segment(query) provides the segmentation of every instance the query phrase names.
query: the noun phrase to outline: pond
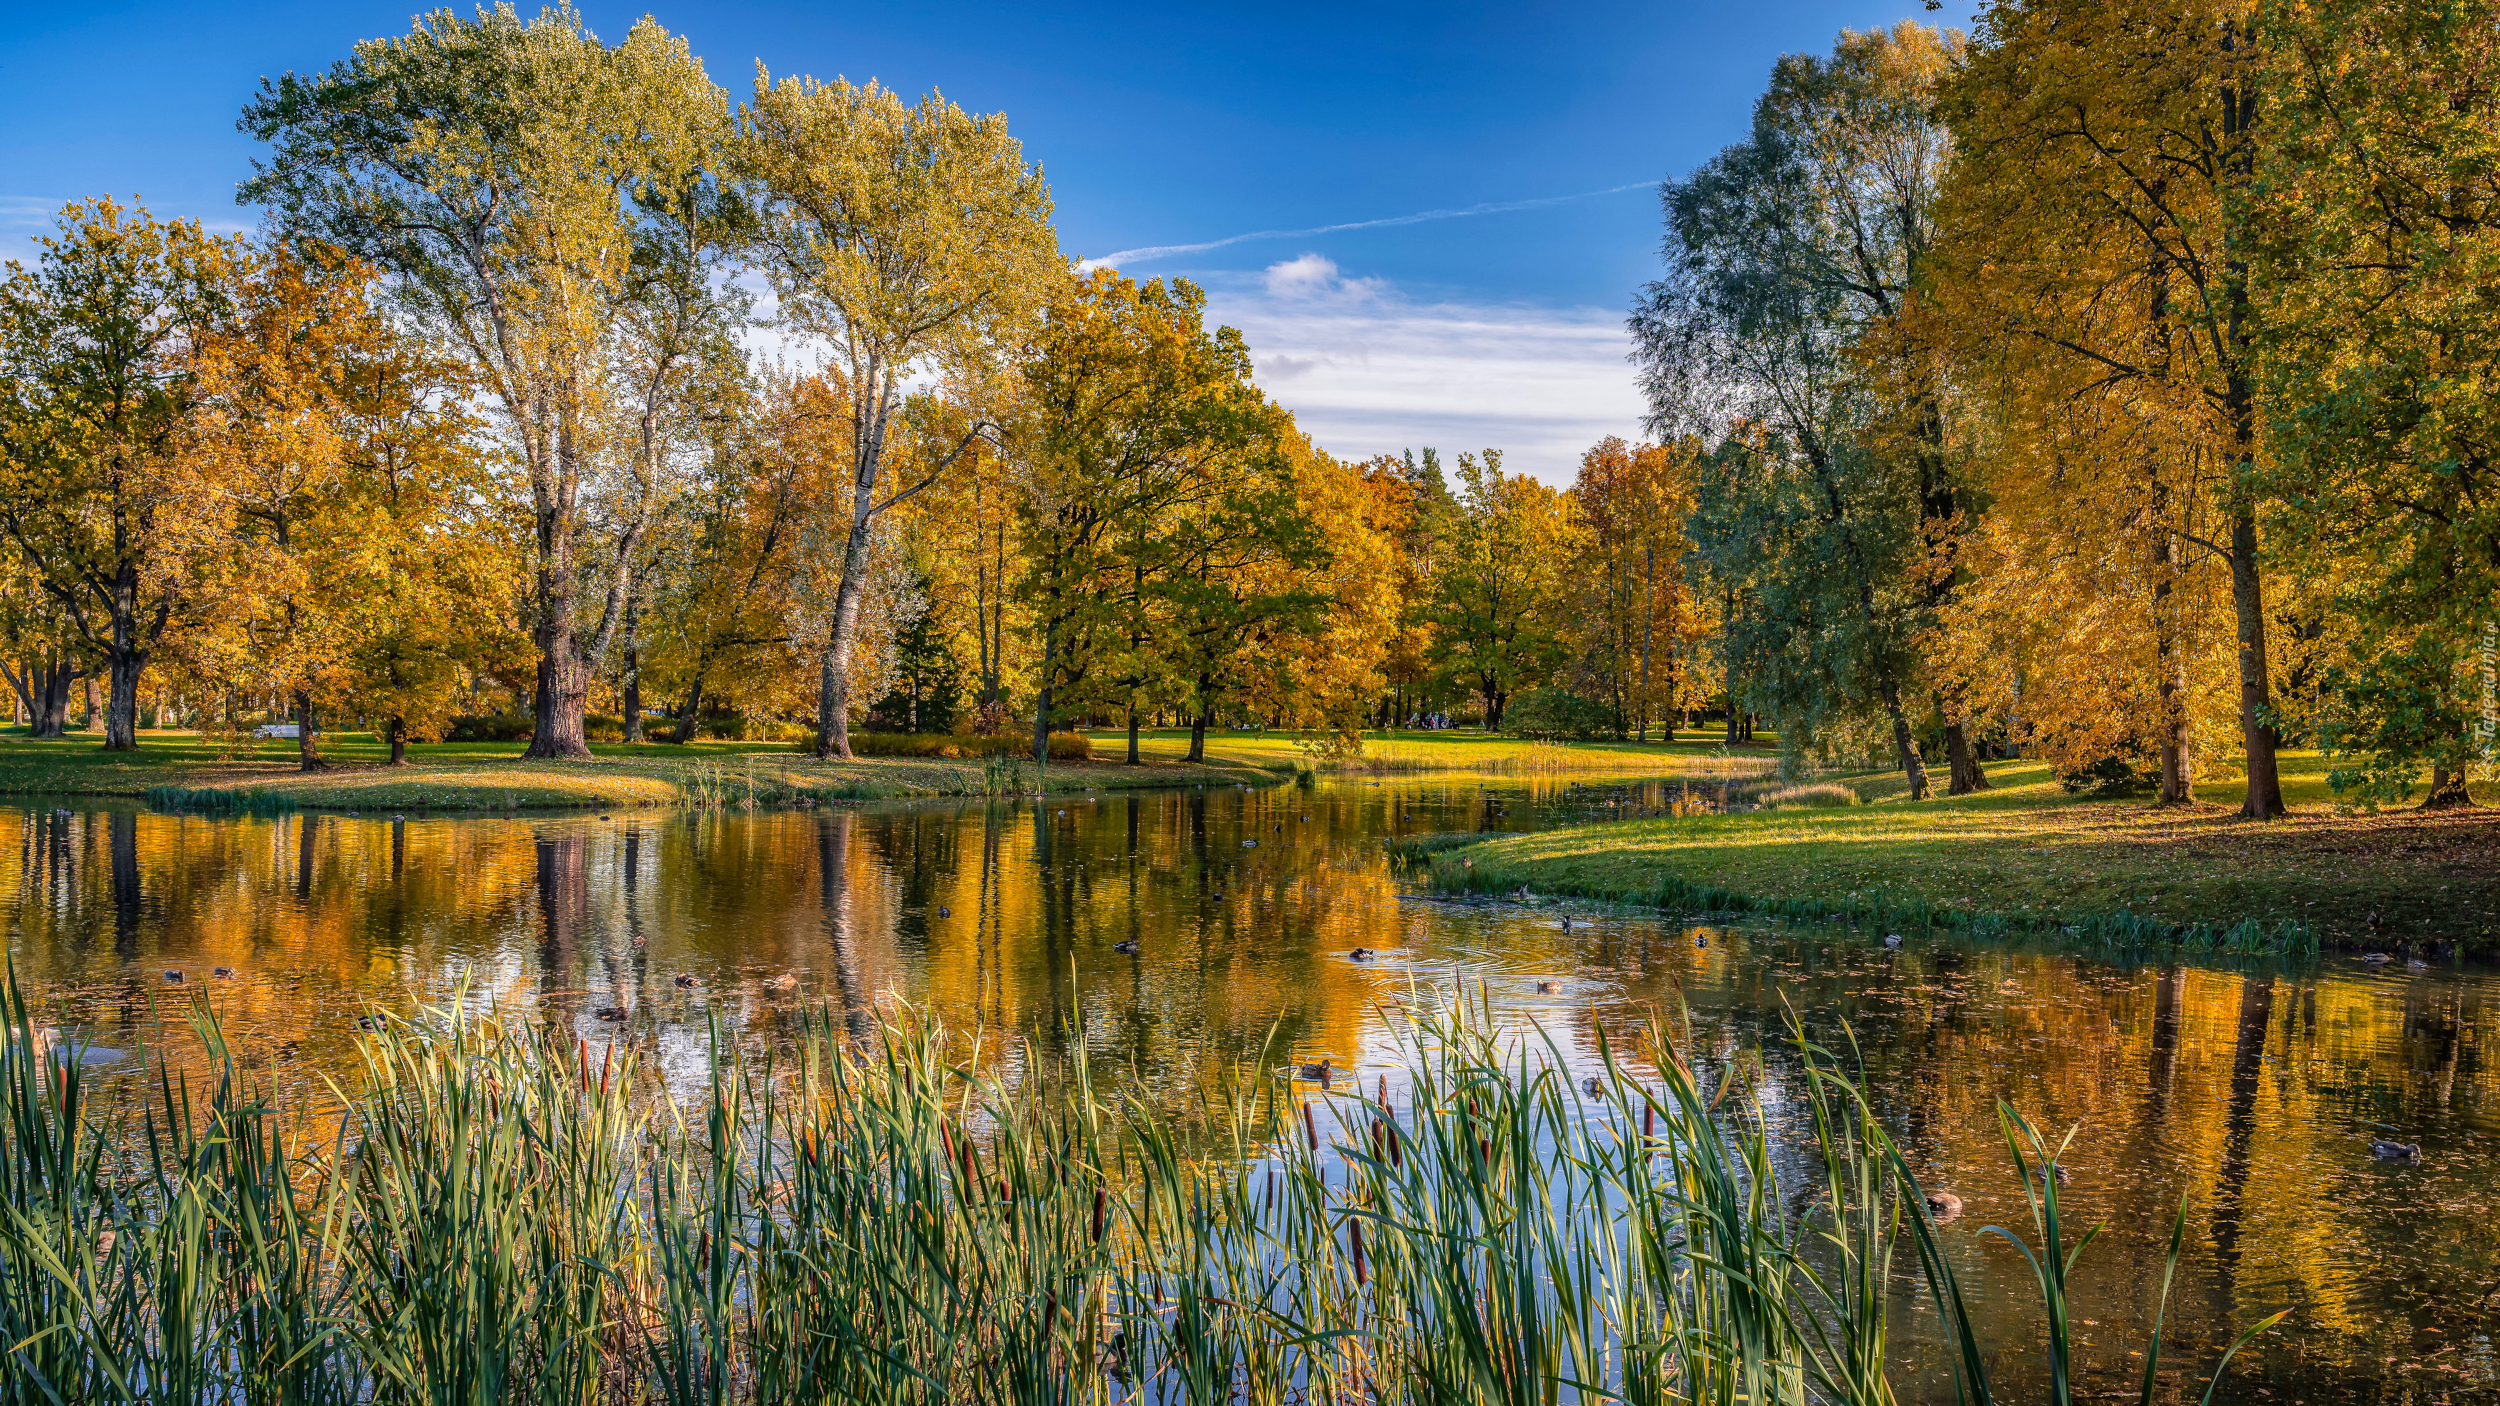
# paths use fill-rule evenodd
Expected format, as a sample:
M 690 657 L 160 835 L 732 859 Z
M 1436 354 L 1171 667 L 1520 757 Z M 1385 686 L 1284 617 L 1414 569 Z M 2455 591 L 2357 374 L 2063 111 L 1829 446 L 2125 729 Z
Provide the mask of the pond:
M 2036 1295 L 2021 1257 L 1984 1226 L 2030 1227 L 2030 1210 L 2006 1154 L 1999 1099 L 2072 1144 L 2063 1196 L 2075 1226 L 2108 1226 L 2077 1267 L 2074 1313 L 2089 1394 L 2133 1393 L 2173 1208 L 2186 1196 L 2189 1233 L 2163 1366 L 2189 1400 L 2235 1328 L 2287 1307 L 2291 1319 L 2235 1363 L 2220 1400 L 2420 1403 L 2500 1398 L 2500 970 L 2372 968 L 2350 958 L 2243 966 L 1958 943 L 1911 933 L 1898 951 L 1850 925 L 1701 924 L 1556 902 L 1452 903 L 1417 892 L 1384 854 L 1384 837 L 1460 829 L 1521 829 L 1690 803 L 1669 785 L 1466 778 L 1055 796 L 1039 803 L 920 803 L 858 808 L 475 818 L 332 814 L 223 819 L 49 804 L 0 807 L 0 890 L 17 977 L 130 1078 L 143 1051 L 187 1059 L 181 1014 L 204 993 L 244 1057 L 303 1080 L 353 1067 L 357 1015 L 375 1005 L 538 1003 L 591 1038 L 622 1032 L 693 1081 L 714 1034 L 763 1042 L 795 1001 L 827 1003 L 863 1030 L 897 1002 L 1049 1048 L 1079 1028 L 1098 1061 L 1167 1092 L 1266 1047 L 1392 1079 L 1399 1011 L 1467 989 L 1522 1029 L 1533 1019 L 1576 1066 L 1663 1012 L 1700 1062 L 1724 1072 L 1761 1053 L 1760 1106 L 1793 1147 L 1794 1066 L 1781 1049 L 1789 1009 L 1823 1037 L 1854 1029 L 1879 1109 L 1931 1186 L 1953 1189 L 1966 1210 L 1943 1230 L 1968 1292 L 2006 1307 L 1991 1369 L 2012 1384 L 2036 1371 Z M 1896 1380 L 1913 1399 L 1952 1399 L 1904 1263 Z M 2419 1162 L 2374 1159 L 2371 1136 L 2421 1143 Z

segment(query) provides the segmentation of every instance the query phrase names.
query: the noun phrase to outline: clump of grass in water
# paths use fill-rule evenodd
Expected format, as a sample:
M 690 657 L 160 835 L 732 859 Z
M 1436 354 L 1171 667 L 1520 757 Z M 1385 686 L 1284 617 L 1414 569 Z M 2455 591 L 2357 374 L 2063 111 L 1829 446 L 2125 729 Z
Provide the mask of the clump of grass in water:
M 1793 1217 L 1743 1068 L 1699 1070 L 1654 1026 L 1655 1074 L 1637 1073 L 1605 1045 L 1593 1114 L 1541 1035 L 1503 1044 L 1488 1004 L 1431 1014 L 1407 1035 L 1412 1088 L 1296 1103 L 1263 1058 L 1203 1086 L 1182 1113 L 1106 1091 L 1082 1051 L 1044 1075 L 1028 1049 L 987 1067 L 938 1026 L 907 1017 L 864 1034 L 823 1013 L 806 1020 L 794 1069 L 753 1068 L 716 1044 L 708 1088 L 675 1098 L 626 1051 L 452 1005 L 367 1037 L 362 1077 L 326 1136 L 243 1075 L 204 1008 L 195 1015 L 218 1075 L 205 1097 L 166 1077 L 136 1136 L 88 1112 L 78 1064 L 38 1051 L 30 1008 L 11 980 L 4 1004 L 11 1037 L 0 1101 L 0 1328 L 15 1346 L 0 1402 L 643 1400 L 686 1406 L 789 1401 L 1346 1399 L 1545 1402 L 1602 1391 L 1629 1402 L 1888 1403 L 1886 1283 L 1906 1241 L 1948 1330 L 1963 1402 L 1992 1403 L 1973 1315 L 2031 1310 L 1965 1302 L 1906 1161 L 1871 1111 L 1847 1058 L 1794 1033 L 1822 1166 L 1816 1206 Z M 2054 1352 L 2064 1336 L 2064 1245 L 2051 1175 L 2041 1179 L 2038 1264 Z

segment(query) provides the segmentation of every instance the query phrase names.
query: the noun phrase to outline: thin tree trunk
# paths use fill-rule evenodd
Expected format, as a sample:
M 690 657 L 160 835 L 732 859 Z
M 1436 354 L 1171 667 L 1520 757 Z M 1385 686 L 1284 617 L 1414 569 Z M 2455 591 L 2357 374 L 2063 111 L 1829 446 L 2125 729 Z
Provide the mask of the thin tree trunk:
M 394 715 L 386 724 L 386 734 L 390 749 L 388 765 L 395 767 L 407 765 L 406 756 L 407 735 L 404 717 Z
M 293 693 L 291 700 L 298 726 L 299 769 L 306 772 L 320 770 L 326 765 L 321 758 L 317 714 L 308 692 L 299 689 Z
M 1187 760 L 1193 763 L 1203 763 L 1205 759 L 1205 737 L 1209 722 L 1209 711 L 1203 704 L 1193 715 L 1191 742 Z
M 1056 666 L 1058 622 L 1054 620 L 1045 628 L 1043 654 L 1039 673 L 1033 734 L 1033 756 L 1037 766 L 1046 765 L 1052 703 L 1051 670 Z
M 1641 670 L 1639 739 L 1643 744 L 1648 741 L 1653 693 L 1652 656 L 1655 632 L 1656 592 L 1655 543 L 1644 545 L 1645 587 L 1643 633 L 1641 649 Z
M 2233 514 L 2230 561 L 2239 650 L 2240 714 L 2246 756 L 2247 790 L 2241 814 L 2246 818 L 2279 818 L 2287 813 L 2282 796 L 2277 761 L 2279 735 L 2266 719 L 2271 706 L 2262 582 L 2257 561 L 2258 541 L 2254 510 L 2243 506 Z
M 679 746 L 693 742 L 699 723 L 699 716 L 704 694 L 705 679 L 709 661 L 707 657 L 699 663 L 682 708 L 675 721 L 672 741 Z
M 1133 766 L 1142 765 L 1140 749 L 1140 729 L 1139 712 L 1132 700 L 1128 708 L 1127 729 L 1126 764 Z
M 1897 686 L 1887 673 L 1880 690 L 1892 727 L 1898 764 L 1908 778 L 1911 798 L 1917 800 L 1929 799 L 1930 789 L 1923 760 L 1916 745 L 1901 702 Z
M 641 606 L 638 593 L 628 598 L 622 656 L 621 703 L 623 714 L 623 741 L 629 744 L 641 743 L 644 739 L 640 683 L 639 622 Z

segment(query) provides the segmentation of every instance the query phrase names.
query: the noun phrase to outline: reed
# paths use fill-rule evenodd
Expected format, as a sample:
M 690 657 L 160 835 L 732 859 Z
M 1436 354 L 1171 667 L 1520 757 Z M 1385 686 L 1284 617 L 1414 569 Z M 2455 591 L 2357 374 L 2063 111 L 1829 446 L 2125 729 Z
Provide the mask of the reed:
M 708 1082 L 672 1089 L 622 1045 L 594 1047 L 521 1018 L 447 1009 L 376 1022 L 356 1081 L 289 1111 L 228 1053 L 206 1008 L 193 1012 L 216 1077 L 203 1091 L 161 1074 L 151 1104 L 118 1116 L 89 1107 L 80 1063 L 48 1049 L 12 977 L 0 1164 L 0 1326 L 12 1347 L 0 1402 L 561 1403 L 1292 1401 L 1885 1403 L 1895 1255 L 1906 1248 L 1954 1349 L 1963 1402 L 1993 1402 L 1974 1322 L 1905 1159 L 1862 1094 L 1852 1061 L 1791 1029 L 1820 1170 L 1809 1186 L 1784 1186 L 1758 1099 L 1759 1059 L 1703 1066 L 1663 1021 L 1640 1036 L 1640 1062 L 1606 1044 L 1594 1097 L 1584 1097 L 1541 1032 L 1500 1037 L 1488 1001 L 1422 1016 L 1403 1036 L 1408 1083 L 1305 1098 L 1270 1073 L 1277 1051 L 1215 1077 L 1175 1110 L 1097 1073 L 1082 1050 L 1054 1063 L 1023 1047 L 995 1064 L 943 1026 L 905 1014 L 875 1029 L 812 1014 L 780 1060 L 740 1055 L 715 1033 Z M 2010 1320 L 2045 1311 L 2056 1350 L 2075 1251 L 2062 1240 L 2047 1176 L 2037 1245 L 2004 1231 L 2043 1269 L 2041 1306 L 1985 1305 Z M 2046 1146 L 2008 1111 L 2009 1148 L 2020 1163 Z

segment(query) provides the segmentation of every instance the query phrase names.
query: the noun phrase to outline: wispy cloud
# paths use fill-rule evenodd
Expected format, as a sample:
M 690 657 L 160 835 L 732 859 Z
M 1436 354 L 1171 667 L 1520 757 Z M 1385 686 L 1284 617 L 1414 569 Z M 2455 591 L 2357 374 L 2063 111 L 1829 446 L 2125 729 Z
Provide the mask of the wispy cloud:
M 1235 275 L 1211 281 L 1209 319 L 1239 327 L 1249 343 L 1261 384 L 1323 448 L 1349 459 L 1433 444 L 1446 452 L 1494 447 L 1506 451 L 1505 466 L 1559 485 L 1570 482 L 1582 451 L 1607 434 L 1638 437 L 1644 405 L 1630 364 L 1622 313 L 1608 309 L 1412 301 L 1379 279 L 1348 278 L 1329 260 L 1308 254 L 1272 266 L 1256 278 Z
M 1557 196 L 1481 204 L 1462 208 L 1430 210 L 1395 216 L 1299 229 L 1259 230 L 1196 243 L 1138 247 L 1082 260 L 1079 267 L 1086 270 L 1102 266 L 1123 266 L 1179 255 L 1204 252 L 1256 240 L 1309 237 L 1341 232 L 1400 226 L 1451 219 L 1534 209 L 1641 189 L 1655 188 L 1655 181 L 1642 181 L 1596 190 Z

